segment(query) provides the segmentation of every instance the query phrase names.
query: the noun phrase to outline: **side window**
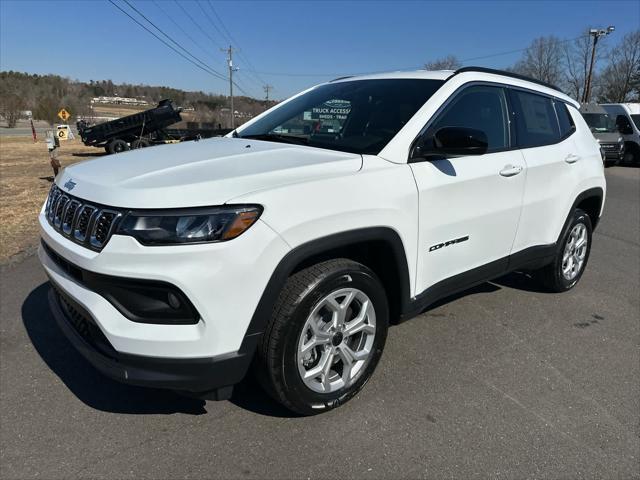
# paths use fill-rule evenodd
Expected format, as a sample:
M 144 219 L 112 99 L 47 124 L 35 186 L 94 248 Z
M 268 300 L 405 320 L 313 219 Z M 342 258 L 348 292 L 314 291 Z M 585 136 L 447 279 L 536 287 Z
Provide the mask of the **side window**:
M 516 123 L 516 133 L 518 145 L 522 148 L 546 145 L 558 142 L 561 136 L 557 117 L 554 109 L 552 100 L 548 97 L 513 89 L 512 96 L 514 106 Z
M 483 131 L 487 135 L 488 143 L 488 152 L 503 150 L 509 147 L 509 126 L 506 96 L 504 88 L 488 86 L 472 86 L 457 94 L 429 128 L 427 134 L 432 135 L 444 127 L 462 127 L 471 128 Z
M 629 120 L 625 115 L 618 115 L 616 118 L 616 126 L 617 126 L 620 133 L 625 134 L 629 134 L 633 133 L 633 130 Z
M 556 112 L 560 129 L 560 134 L 561 138 L 565 138 L 571 135 L 575 130 L 575 125 L 573 120 L 568 109 L 567 105 L 561 102 L 554 102 Z

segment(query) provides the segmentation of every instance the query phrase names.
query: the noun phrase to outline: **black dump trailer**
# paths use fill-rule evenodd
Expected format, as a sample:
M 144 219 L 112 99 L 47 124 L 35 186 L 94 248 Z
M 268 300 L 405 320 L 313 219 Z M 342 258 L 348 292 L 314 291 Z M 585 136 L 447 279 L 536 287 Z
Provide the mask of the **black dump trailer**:
M 90 126 L 82 121 L 77 123 L 78 131 L 84 144 L 88 146 L 104 147 L 108 153 L 116 153 L 133 148 L 140 148 L 159 143 L 167 143 L 167 141 L 181 141 L 183 138 L 173 138 L 163 132 L 165 128 L 182 120 L 180 113 L 181 109 L 174 108 L 170 100 L 166 99 L 160 101 L 157 107 L 100 124 Z

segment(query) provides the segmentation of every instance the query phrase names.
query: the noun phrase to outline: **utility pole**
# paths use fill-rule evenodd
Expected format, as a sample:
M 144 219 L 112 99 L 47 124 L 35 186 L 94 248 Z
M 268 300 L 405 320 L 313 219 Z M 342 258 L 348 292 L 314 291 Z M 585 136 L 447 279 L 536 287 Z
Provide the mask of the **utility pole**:
M 233 72 L 239 69 L 233 67 L 232 55 L 234 50 L 231 44 L 228 49 L 221 49 L 221 51 L 227 53 L 227 60 L 229 72 L 230 103 L 230 128 L 235 129 L 234 107 L 233 88 Z
M 264 85 L 263 90 L 264 90 L 266 95 L 265 99 L 268 103 L 269 99 L 269 93 L 274 87 L 271 85 L 267 85 Z
M 589 29 L 589 35 L 593 37 L 593 43 L 592 52 L 589 71 L 587 78 L 582 101 L 584 103 L 588 103 L 590 98 L 592 77 L 593 70 L 595 59 L 597 42 L 601 36 L 605 36 L 610 34 L 615 30 L 615 26 L 610 26 L 605 29 Z

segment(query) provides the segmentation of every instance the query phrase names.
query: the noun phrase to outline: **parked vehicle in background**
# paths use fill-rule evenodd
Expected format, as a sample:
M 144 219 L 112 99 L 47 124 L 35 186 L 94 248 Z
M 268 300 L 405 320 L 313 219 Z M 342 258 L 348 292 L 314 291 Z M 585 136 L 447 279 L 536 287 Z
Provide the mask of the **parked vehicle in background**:
M 620 103 L 616 104 L 604 104 L 600 105 L 614 118 L 619 131 L 623 138 L 625 145 L 625 152 L 624 161 L 629 163 L 640 164 L 640 103 Z
M 595 104 L 581 104 L 580 111 L 582 115 L 601 148 L 605 165 L 616 164 L 624 159 L 624 141 L 622 136 L 618 129 L 613 116 L 606 111 L 602 106 Z
M 530 271 L 549 292 L 567 292 L 579 282 L 589 259 L 593 229 L 599 224 L 606 188 L 600 149 L 573 100 L 548 84 L 507 72 L 469 67 L 454 71 L 399 72 L 339 79 L 306 90 L 241 126 L 226 137 L 122 153 L 122 162 L 99 159 L 72 165 L 58 175 L 39 217 L 42 240 L 39 257 L 52 285 L 49 302 L 60 328 L 73 344 L 99 371 L 122 382 L 180 390 L 205 398 L 227 398 L 252 365 L 268 393 L 292 411 L 309 415 L 332 409 L 353 398 L 368 381 L 382 355 L 389 324 L 416 315 L 436 301 L 517 269 Z
M 142 148 L 158 142 L 156 134 L 164 128 L 181 121 L 180 109 L 175 109 L 170 100 L 162 100 L 156 107 L 106 122 L 94 125 L 88 125 L 82 121 L 77 123 L 78 131 L 84 144 L 88 146 L 103 147 L 110 154 L 122 152 L 134 148 Z
M 167 127 L 182 121 L 181 108 L 175 108 L 170 100 L 166 99 L 160 101 L 156 107 L 106 122 L 93 125 L 89 125 L 84 121 L 77 122 L 78 132 L 84 144 L 88 146 L 102 147 L 110 154 L 119 153 L 131 149 L 137 149 L 159 144 L 176 143 L 184 141 L 225 135 L 230 129 L 209 130 L 197 129 L 168 129 Z

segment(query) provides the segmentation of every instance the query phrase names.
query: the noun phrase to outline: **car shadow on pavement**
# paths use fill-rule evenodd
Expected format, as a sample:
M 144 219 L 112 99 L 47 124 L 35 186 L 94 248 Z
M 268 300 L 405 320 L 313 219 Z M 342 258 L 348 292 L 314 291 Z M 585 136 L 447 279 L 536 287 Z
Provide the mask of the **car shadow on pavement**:
M 515 271 L 494 280 L 490 283 L 500 286 L 533 293 L 551 293 L 538 281 L 529 273 L 519 271 Z
M 112 380 L 95 370 L 69 343 L 60 330 L 48 307 L 48 297 L 49 283 L 43 283 L 28 295 L 22 306 L 22 319 L 27 333 L 38 354 L 47 365 L 62 381 L 76 397 L 90 407 L 106 412 L 136 414 L 167 414 L 180 413 L 196 415 L 205 414 L 205 401 L 182 396 L 169 390 L 153 389 L 126 385 Z
M 138 387 L 119 383 L 101 374 L 78 353 L 67 340 L 60 330 L 48 307 L 48 291 L 50 287 L 48 283 L 43 283 L 31 292 L 22 305 L 22 319 L 27 333 L 38 354 L 47 365 L 62 381 L 76 397 L 89 406 L 98 410 L 115 413 L 142 414 L 165 414 L 182 413 L 195 415 L 206 414 L 206 401 L 184 396 L 168 390 Z M 272 399 L 261 387 L 253 375 L 249 375 L 235 388 L 230 402 L 238 407 L 251 412 L 270 417 L 290 418 L 298 416 Z M 497 292 L 502 286 L 528 291 L 535 291 L 535 282 L 521 273 L 512 273 L 492 282 L 486 282 L 451 296 L 439 300 L 422 311 L 424 313 L 469 295 Z
M 235 405 L 243 409 L 257 414 L 271 417 L 286 418 L 291 418 L 298 417 L 298 415 L 284 407 L 269 396 L 259 384 L 259 382 L 251 372 L 242 382 L 235 386 L 233 395 L 230 401 Z

